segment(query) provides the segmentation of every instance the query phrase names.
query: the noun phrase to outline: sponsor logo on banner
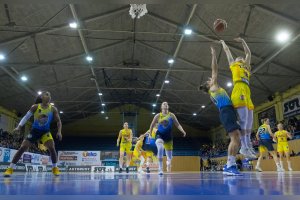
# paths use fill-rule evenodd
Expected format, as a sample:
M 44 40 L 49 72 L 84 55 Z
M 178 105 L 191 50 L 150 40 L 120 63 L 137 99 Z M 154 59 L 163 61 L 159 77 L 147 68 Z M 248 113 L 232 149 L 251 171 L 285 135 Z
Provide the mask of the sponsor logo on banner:
M 91 172 L 91 166 L 68 166 L 67 169 L 68 172 Z
M 41 159 L 41 164 L 43 165 L 47 165 L 49 162 L 49 157 L 47 156 L 43 156 L 42 154 Z
M 63 155 L 70 155 L 68 156 L 73 155 L 78 155 L 79 153 L 79 151 L 59 151 L 58 154 Z
M 93 151 L 87 152 L 89 151 L 86 151 L 82 152 L 82 161 L 83 163 L 81 164 L 86 164 L 92 162 L 90 163 L 96 162 L 100 161 L 99 160 L 97 152 L 91 152 Z
M 3 162 L 10 162 L 10 156 L 11 150 L 9 149 L 4 149 L 3 158 Z
M 40 164 L 40 156 L 42 155 L 36 154 L 32 154 L 32 163 L 35 164 Z
M 300 114 L 300 95 L 297 96 L 283 102 L 283 113 L 284 117 L 289 117 L 294 116 Z
M 105 172 L 106 171 L 106 167 L 104 166 L 92 166 L 92 172 Z
M 31 163 L 31 158 L 33 157 L 29 154 L 24 153 L 23 156 L 23 163 Z
M 92 166 L 92 167 L 91 171 L 96 173 L 107 172 L 114 172 L 115 168 L 114 166 Z
M 130 166 L 128 167 L 129 171 L 130 172 L 137 172 L 137 167 L 135 166 Z M 115 167 L 115 171 L 119 171 L 119 167 Z
M 90 152 L 84 151 L 82 154 L 83 157 L 96 157 L 97 155 L 97 153 L 95 152 Z
M 59 160 L 64 161 L 77 161 L 77 156 L 59 156 Z
M 21 164 L 17 163 L 16 165 L 16 169 L 13 170 L 16 172 L 26 172 L 26 168 L 24 164 Z M 0 162 L 0 172 L 3 172 L 8 168 L 9 164 L 9 163 Z

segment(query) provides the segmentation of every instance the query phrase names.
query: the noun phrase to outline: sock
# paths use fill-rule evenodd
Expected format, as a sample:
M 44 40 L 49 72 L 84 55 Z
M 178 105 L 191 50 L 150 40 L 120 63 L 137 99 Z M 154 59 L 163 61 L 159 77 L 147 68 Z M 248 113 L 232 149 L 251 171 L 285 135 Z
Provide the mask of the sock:
M 288 167 L 289 168 L 291 168 L 291 161 L 287 161 Z
M 256 167 L 260 167 L 260 161 L 258 161 L 256 165 Z M 277 163 L 276 164 L 277 166 Z
M 167 161 L 167 165 L 170 165 L 171 164 L 172 156 L 172 151 L 168 150 L 167 152 L 166 150 Z
M 149 167 L 149 163 L 150 164 L 147 160 L 146 165 L 146 167 Z
M 163 169 L 163 158 L 159 158 L 158 161 L 159 167 L 159 171 L 162 171 Z
M 283 165 L 283 161 L 280 161 L 280 167 L 283 168 L 284 168 Z
M 242 135 L 240 136 L 241 144 L 241 148 L 247 148 L 246 137 L 246 135 Z
M 276 164 L 277 168 L 281 168 L 281 165 L 277 162 Z
M 57 167 L 57 163 L 52 163 L 52 167 Z
M 227 164 L 227 168 L 232 167 L 230 166 L 236 165 L 236 160 L 235 156 L 233 156 L 229 155 L 228 157 Z
M 145 161 L 145 159 L 142 155 L 140 159 L 141 160 L 140 165 L 141 169 Z
M 16 164 L 12 163 L 10 163 L 9 168 L 16 169 Z
M 245 141 L 248 148 L 252 148 L 251 140 L 250 135 L 251 134 L 246 134 L 245 137 Z

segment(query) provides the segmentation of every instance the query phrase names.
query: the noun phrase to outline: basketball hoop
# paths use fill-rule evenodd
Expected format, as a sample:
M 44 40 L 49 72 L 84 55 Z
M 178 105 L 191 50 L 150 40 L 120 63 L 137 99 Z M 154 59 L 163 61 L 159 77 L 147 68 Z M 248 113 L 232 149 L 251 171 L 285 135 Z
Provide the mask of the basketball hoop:
M 130 4 L 131 7 L 130 8 L 129 13 L 133 19 L 135 18 L 139 18 L 138 19 L 143 16 L 148 12 L 146 6 L 146 4 Z

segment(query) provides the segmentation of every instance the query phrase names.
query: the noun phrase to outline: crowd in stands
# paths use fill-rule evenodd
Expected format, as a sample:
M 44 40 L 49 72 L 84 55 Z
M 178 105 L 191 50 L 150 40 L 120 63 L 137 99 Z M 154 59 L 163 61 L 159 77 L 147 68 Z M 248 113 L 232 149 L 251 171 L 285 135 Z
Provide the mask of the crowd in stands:
M 1 129 L 0 130 L 0 147 L 8 148 L 13 149 L 19 149 L 24 138 L 24 136 L 20 134 L 11 134 L 8 132 Z M 28 152 L 40 154 L 44 155 L 48 155 L 48 153 L 47 151 L 43 151 L 39 149 L 37 144 L 33 144 L 35 145 L 31 145 L 31 146 L 28 151 Z

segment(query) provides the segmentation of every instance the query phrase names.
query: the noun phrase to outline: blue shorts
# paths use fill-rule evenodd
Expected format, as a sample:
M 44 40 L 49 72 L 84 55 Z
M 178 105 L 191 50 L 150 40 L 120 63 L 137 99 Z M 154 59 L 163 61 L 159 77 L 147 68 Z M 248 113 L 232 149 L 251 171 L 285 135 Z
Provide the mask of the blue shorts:
M 233 107 L 234 106 L 225 106 L 220 109 L 220 115 L 219 113 L 220 120 L 227 133 L 228 133 L 232 132 L 236 130 L 240 130 L 241 129 L 239 124 L 238 123 L 237 115 Z
M 260 139 L 259 144 L 259 146 L 263 146 L 267 148 L 268 151 L 274 151 L 274 148 L 272 144 L 272 139 Z
M 157 130 L 156 135 L 156 139 L 161 139 L 165 142 L 169 142 L 173 140 L 172 134 L 170 133 L 162 133 Z
M 143 141 L 142 149 L 145 151 L 152 151 L 154 155 L 157 155 L 157 147 L 155 143 L 156 139 L 155 138 L 151 138 L 150 141 L 148 137 L 145 137 Z

